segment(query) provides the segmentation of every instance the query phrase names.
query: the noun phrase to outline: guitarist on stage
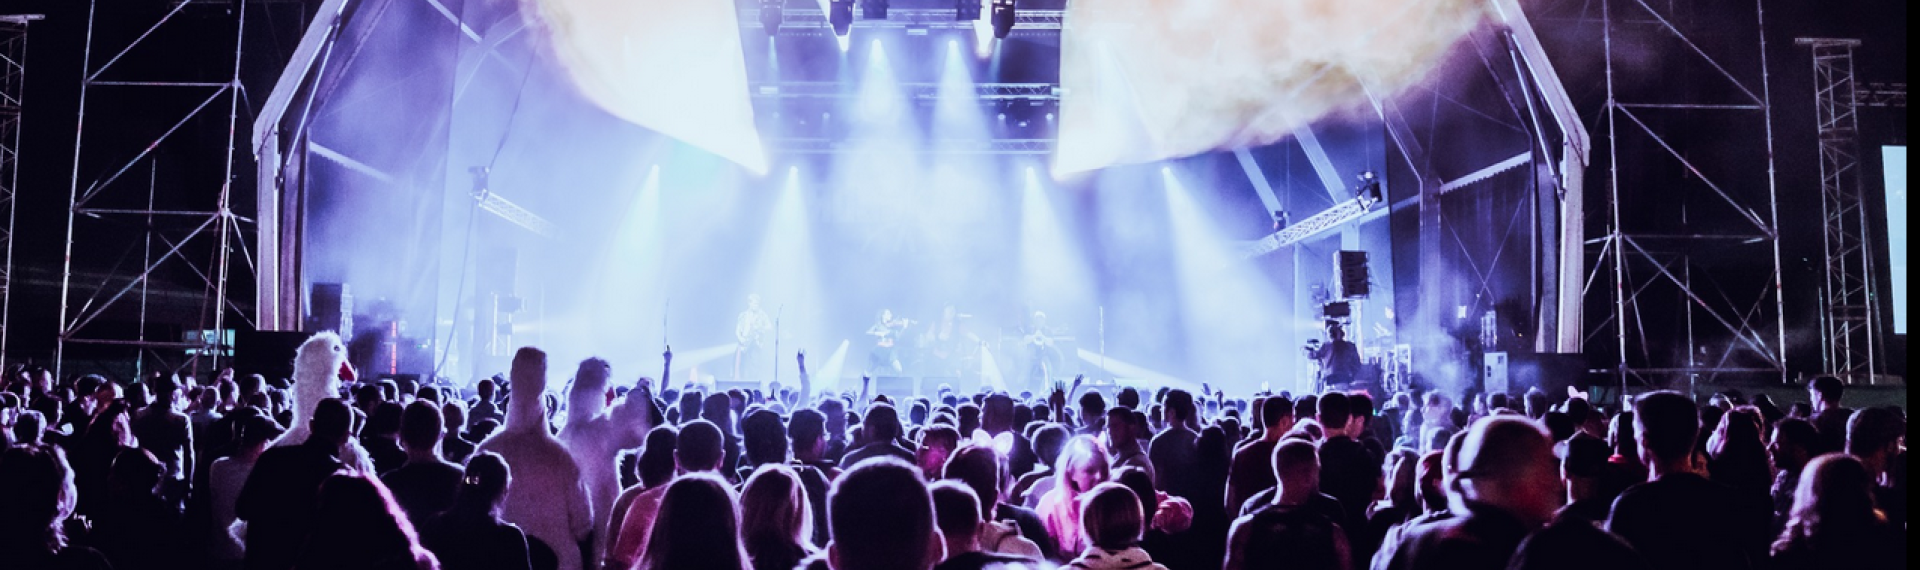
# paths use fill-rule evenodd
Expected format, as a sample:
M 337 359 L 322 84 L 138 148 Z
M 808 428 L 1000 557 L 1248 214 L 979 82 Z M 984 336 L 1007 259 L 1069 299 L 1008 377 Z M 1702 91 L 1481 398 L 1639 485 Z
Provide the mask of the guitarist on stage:
M 767 340 L 773 328 L 772 319 L 760 308 L 760 297 L 756 294 L 750 294 L 747 298 L 748 307 L 737 315 L 735 333 L 737 345 L 734 359 L 733 380 L 737 382 L 745 379 L 747 368 L 759 364 L 765 355 Z

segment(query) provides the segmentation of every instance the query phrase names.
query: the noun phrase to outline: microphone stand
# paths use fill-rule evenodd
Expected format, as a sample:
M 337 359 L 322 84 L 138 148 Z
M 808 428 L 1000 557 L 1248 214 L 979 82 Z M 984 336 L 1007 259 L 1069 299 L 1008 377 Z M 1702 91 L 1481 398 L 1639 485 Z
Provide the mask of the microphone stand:
M 775 329 L 775 336 L 773 349 L 774 355 L 773 363 L 772 380 L 773 383 L 778 383 L 779 357 L 779 352 L 781 324 L 784 310 L 784 303 L 776 310 Z

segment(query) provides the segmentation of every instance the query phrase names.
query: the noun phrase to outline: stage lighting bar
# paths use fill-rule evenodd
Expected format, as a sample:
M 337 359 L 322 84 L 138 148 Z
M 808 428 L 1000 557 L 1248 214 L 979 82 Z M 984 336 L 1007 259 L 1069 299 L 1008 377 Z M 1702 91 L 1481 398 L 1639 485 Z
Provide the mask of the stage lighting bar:
M 987 140 L 929 140 L 926 145 L 914 149 L 918 153 L 933 154 L 988 155 L 1023 155 L 1044 156 L 1053 153 L 1055 141 L 1050 139 L 991 139 Z M 859 145 L 852 141 L 824 138 L 769 138 L 764 141 L 770 154 L 807 155 L 833 155 L 857 151 Z
M 826 19 L 836 36 L 843 37 L 849 35 L 853 20 L 853 0 L 831 0 Z
M 1016 0 L 992 0 L 991 23 L 995 38 L 1006 39 L 1017 23 L 1017 17 Z
M 908 28 L 938 30 L 972 30 L 975 22 L 956 19 L 956 11 L 952 9 L 926 9 L 912 8 L 890 9 L 886 20 L 870 19 L 854 20 L 854 0 L 836 1 L 829 4 L 829 10 L 824 12 L 818 9 L 788 8 L 783 10 L 780 31 L 786 34 L 793 34 L 830 27 L 837 33 L 840 29 L 835 17 L 844 17 L 846 27 L 893 29 Z M 1013 27 L 1020 33 L 1060 30 L 1065 16 L 1065 10 L 1021 9 L 1013 13 Z M 763 11 L 758 8 L 739 9 L 742 25 L 746 27 L 766 27 L 761 18 Z M 839 16 L 836 9 L 844 5 L 844 16 Z
M 977 21 L 981 18 L 983 0 L 956 0 L 956 12 L 955 17 L 956 21 Z
M 790 99 L 839 99 L 856 97 L 857 93 L 847 91 L 841 82 L 811 82 L 789 81 L 756 84 L 751 87 L 753 96 L 757 98 Z M 994 102 L 1026 100 L 1041 104 L 1055 103 L 1060 99 L 1061 91 L 1057 83 L 977 83 L 975 87 L 975 96 L 982 101 Z M 935 100 L 939 98 L 940 84 L 933 82 L 911 82 L 900 84 L 900 88 L 911 100 Z
M 784 0 L 761 0 L 758 18 L 762 27 L 769 36 L 777 35 L 784 17 Z
M 1375 202 L 1361 197 L 1356 197 L 1286 227 L 1278 232 L 1249 244 L 1242 254 L 1246 258 L 1254 258 L 1308 240 L 1365 216 Z

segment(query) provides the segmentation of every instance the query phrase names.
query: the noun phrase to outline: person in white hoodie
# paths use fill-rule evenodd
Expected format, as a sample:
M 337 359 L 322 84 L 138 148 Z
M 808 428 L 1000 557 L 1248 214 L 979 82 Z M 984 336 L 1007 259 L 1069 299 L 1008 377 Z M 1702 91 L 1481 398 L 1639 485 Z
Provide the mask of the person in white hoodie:
M 515 355 L 509 376 L 511 396 L 505 425 L 477 446 L 477 450 L 497 453 L 505 459 L 514 475 L 514 483 L 502 513 L 502 520 L 518 525 L 529 535 L 554 552 L 560 570 L 587 570 L 584 561 L 593 528 L 593 519 L 586 486 L 580 469 L 565 447 L 548 430 L 545 409 L 547 363 L 544 351 L 524 346 Z
M 269 447 L 284 447 L 303 444 L 310 437 L 310 422 L 315 409 L 322 400 L 341 397 L 341 380 L 353 381 L 355 372 L 347 360 L 346 348 L 338 335 L 332 332 L 320 332 L 310 337 L 296 351 L 292 381 L 292 420 L 287 431 L 272 443 Z M 345 465 L 367 474 L 375 474 L 370 455 L 355 437 L 347 437 L 337 457 Z
M 655 422 L 652 416 L 650 396 L 644 386 L 637 386 L 621 404 L 607 412 L 608 383 L 611 373 L 610 364 L 599 358 L 590 358 L 579 364 L 569 396 L 568 420 L 558 437 L 572 455 L 587 487 L 590 510 L 594 514 L 595 560 L 607 550 L 608 523 L 613 504 L 620 493 L 618 470 L 618 455 L 621 451 L 641 447 Z

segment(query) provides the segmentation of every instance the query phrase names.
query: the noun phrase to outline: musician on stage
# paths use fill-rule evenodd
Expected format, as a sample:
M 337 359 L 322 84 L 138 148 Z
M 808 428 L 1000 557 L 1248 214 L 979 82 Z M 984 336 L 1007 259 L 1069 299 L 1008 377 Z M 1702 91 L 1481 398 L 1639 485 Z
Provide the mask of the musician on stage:
M 1027 363 L 1026 372 L 1022 381 L 1025 386 L 1036 389 L 1045 385 L 1052 373 L 1061 366 L 1063 358 L 1056 344 L 1056 332 L 1047 327 L 1047 317 L 1044 312 L 1036 311 L 1032 314 L 1029 327 L 1023 333 L 1021 347 Z
M 897 354 L 896 346 L 905 329 L 913 323 L 910 319 L 896 317 L 889 309 L 883 309 L 879 314 L 877 322 L 868 329 L 865 334 L 875 337 L 875 345 L 870 353 L 867 374 L 871 376 L 878 376 L 882 375 L 897 376 L 904 372 Z
M 747 298 L 748 307 L 737 315 L 735 333 L 737 345 L 734 359 L 733 380 L 737 382 L 746 378 L 749 373 L 745 370 L 764 361 L 767 342 L 773 328 L 773 321 L 761 308 L 758 294 L 750 294 Z
M 1343 327 L 1335 321 L 1327 321 L 1328 342 L 1322 344 L 1316 339 L 1310 342 L 1306 348 L 1308 357 L 1318 364 L 1319 372 L 1318 380 L 1322 389 L 1335 390 L 1344 390 L 1358 378 L 1362 364 L 1357 345 L 1347 340 Z
M 943 308 L 940 319 L 932 323 L 919 335 L 918 346 L 921 350 L 919 361 L 923 373 L 940 376 L 965 377 L 969 362 L 977 368 L 977 348 L 980 343 L 979 338 L 966 330 L 964 320 L 971 316 L 958 311 L 954 305 L 948 304 Z

